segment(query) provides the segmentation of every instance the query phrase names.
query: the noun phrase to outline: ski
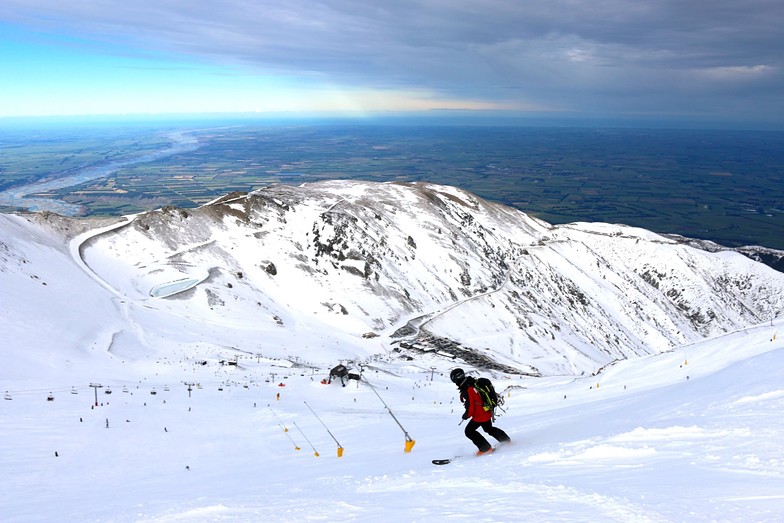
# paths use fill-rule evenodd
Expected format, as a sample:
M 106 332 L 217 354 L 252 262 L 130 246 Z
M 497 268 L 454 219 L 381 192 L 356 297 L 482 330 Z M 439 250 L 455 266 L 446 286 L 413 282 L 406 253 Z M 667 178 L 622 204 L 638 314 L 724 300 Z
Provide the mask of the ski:
M 445 465 L 450 463 L 464 456 L 460 455 L 451 458 L 441 459 L 433 459 L 432 462 L 435 465 Z M 491 454 L 496 451 L 500 445 L 496 445 L 498 446 L 493 447 L 491 452 L 480 455 L 481 456 L 487 455 Z
M 492 452 L 485 453 L 478 456 L 474 453 L 473 456 L 479 457 L 492 454 L 496 452 L 501 448 L 511 444 L 511 440 L 509 440 L 498 443 L 492 447 Z M 445 465 L 450 463 L 464 456 L 465 455 L 458 455 L 451 458 L 441 459 L 433 459 L 431 464 L 438 465 Z

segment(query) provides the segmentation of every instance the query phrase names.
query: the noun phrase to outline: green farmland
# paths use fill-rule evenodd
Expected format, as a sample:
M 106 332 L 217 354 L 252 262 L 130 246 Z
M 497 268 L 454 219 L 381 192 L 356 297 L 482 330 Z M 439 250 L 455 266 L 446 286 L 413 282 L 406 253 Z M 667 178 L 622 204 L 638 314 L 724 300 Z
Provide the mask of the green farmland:
M 274 183 L 295 184 L 331 179 L 425 181 L 461 187 L 486 198 L 508 204 L 552 223 L 595 221 L 629 224 L 657 231 L 713 240 L 728 246 L 758 244 L 784 250 L 784 133 L 722 131 L 383 125 L 322 125 L 237 126 L 193 131 L 201 143 L 195 150 L 121 168 L 106 177 L 46 192 L 44 196 L 78 204 L 86 215 L 132 213 L 168 205 L 194 207 L 230 191 L 249 191 Z M 57 176 L 120 156 L 139 155 L 166 145 L 165 133 L 155 128 L 85 130 L 69 135 L 63 130 L 44 136 L 4 135 L 0 148 L 0 190 L 52 176 Z

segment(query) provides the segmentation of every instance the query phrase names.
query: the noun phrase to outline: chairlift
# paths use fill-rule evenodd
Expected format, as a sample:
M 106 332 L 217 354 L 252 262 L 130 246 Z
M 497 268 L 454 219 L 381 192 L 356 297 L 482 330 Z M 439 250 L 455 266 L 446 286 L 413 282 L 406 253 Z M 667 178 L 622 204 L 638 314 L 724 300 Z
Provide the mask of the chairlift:
M 4 397 L 5 400 L 12 400 L 12 397 L 8 391 L 6 391 Z
M 75 395 L 79 393 L 78 392 L 75 387 L 72 387 L 71 391 L 70 393 Z
M 128 393 L 129 391 L 126 386 L 124 386 L 122 392 L 124 393 Z
M 157 393 L 157 391 L 153 388 L 150 392 L 151 395 L 156 395 Z
M 169 391 L 170 389 L 168 385 L 167 384 L 164 388 L 164 391 Z
M 223 391 L 225 389 L 221 386 L 219 386 L 217 390 L 219 391 Z
M 52 393 L 49 393 L 48 398 L 47 396 L 47 401 L 54 401 L 54 397 Z
M 111 389 L 109 388 L 108 388 L 104 391 L 105 395 L 106 393 L 107 395 L 112 393 Z

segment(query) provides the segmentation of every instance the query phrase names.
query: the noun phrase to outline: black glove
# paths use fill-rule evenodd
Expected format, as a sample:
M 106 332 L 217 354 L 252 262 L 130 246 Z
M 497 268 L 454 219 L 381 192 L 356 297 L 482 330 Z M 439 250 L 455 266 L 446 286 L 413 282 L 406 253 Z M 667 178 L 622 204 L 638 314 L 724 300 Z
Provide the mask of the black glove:
M 465 412 L 462 416 L 462 419 L 465 420 L 469 419 L 469 415 L 466 413 Z

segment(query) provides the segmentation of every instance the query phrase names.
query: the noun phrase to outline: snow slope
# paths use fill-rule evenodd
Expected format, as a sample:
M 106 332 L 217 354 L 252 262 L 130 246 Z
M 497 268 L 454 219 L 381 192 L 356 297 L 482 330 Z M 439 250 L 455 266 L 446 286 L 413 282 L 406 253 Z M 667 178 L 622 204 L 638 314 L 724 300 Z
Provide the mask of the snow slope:
M 410 454 L 404 452 L 405 436 L 366 383 L 321 384 L 324 370 L 287 369 L 249 358 L 236 367 L 192 365 L 189 369 L 155 364 L 132 380 L 113 379 L 99 363 L 87 368 L 112 394 L 98 390 L 99 407 L 93 407 L 95 389 L 72 380 L 49 374 L 35 380 L 4 380 L 3 385 L 13 389 L 12 400 L 0 402 L 0 464 L 5 475 L 0 504 L 3 521 L 424 521 L 433 519 L 463 521 L 780 521 L 784 516 L 784 463 L 782 459 L 784 388 L 784 343 L 772 339 L 782 322 L 749 329 L 670 352 L 619 363 L 598 376 L 577 378 L 510 378 L 496 381 L 506 391 L 506 411 L 497 422 L 514 440 L 491 456 L 473 458 L 470 442 L 462 436 L 454 389 L 443 367 L 432 375 L 425 362 L 415 365 L 396 358 L 373 362 L 363 372 L 416 443 Z M 430 459 L 462 455 L 451 465 L 435 467 Z M 189 395 L 182 376 L 202 384 Z M 45 401 L 51 388 L 55 401 Z M 345 452 L 337 457 L 338 441 Z
M 645 231 L 614 225 L 584 223 L 554 228 L 448 187 L 329 183 L 303 191 L 285 188 L 229 197 L 193 213 L 172 209 L 104 222 L 65 219 L 54 215 L 0 215 L 0 390 L 6 399 L 0 401 L 0 514 L 3 521 L 477 521 L 781 521 L 784 515 L 781 407 L 784 396 L 780 273 L 731 253 L 706 253 Z M 448 337 L 512 370 L 484 371 L 506 395 L 506 410 L 497 422 L 514 440 L 495 454 L 477 459 L 459 424 L 461 409 L 447 373 L 458 365 L 477 375 L 477 366 L 447 355 L 400 348 L 400 339 L 423 344 L 422 332 Z M 321 383 L 333 365 L 343 362 L 364 381 Z M 194 279 L 196 286 L 163 299 L 149 294 L 158 285 Z M 421 335 L 392 337 L 407 322 Z M 444 468 L 431 465 L 432 458 L 461 457 Z M 406 432 L 417 442 L 410 453 L 404 452 Z M 537 368 L 542 378 L 516 373 Z

